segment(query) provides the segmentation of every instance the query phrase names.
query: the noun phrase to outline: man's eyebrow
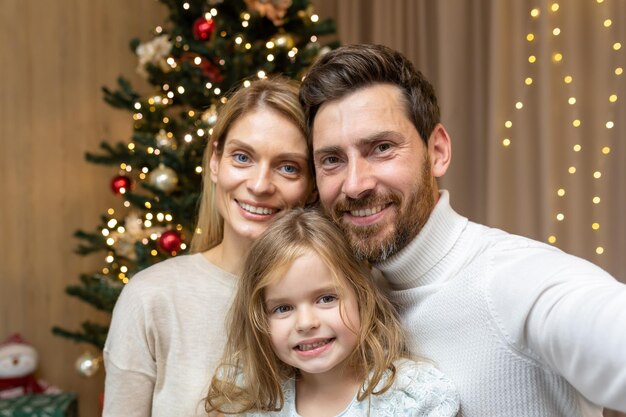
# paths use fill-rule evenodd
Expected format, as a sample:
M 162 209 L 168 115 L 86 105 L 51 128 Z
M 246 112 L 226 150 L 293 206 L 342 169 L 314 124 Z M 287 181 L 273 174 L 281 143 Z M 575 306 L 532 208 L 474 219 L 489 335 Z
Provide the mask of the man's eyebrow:
M 366 145 L 373 143 L 371 142 L 376 142 L 387 139 L 390 140 L 396 140 L 404 138 L 400 133 L 391 130 L 387 130 L 378 132 L 363 138 L 357 141 L 357 146 Z
M 365 146 L 387 139 L 393 140 L 397 140 L 402 138 L 401 134 L 395 131 L 389 130 L 384 131 L 380 131 L 359 139 L 355 142 L 357 147 Z M 322 147 L 314 151 L 314 157 L 327 154 L 337 153 L 341 151 L 341 147 L 339 146 L 333 145 L 331 146 Z
M 341 148 L 342 147 L 336 146 L 327 146 L 318 149 L 314 151 L 314 157 L 327 154 L 340 152 Z

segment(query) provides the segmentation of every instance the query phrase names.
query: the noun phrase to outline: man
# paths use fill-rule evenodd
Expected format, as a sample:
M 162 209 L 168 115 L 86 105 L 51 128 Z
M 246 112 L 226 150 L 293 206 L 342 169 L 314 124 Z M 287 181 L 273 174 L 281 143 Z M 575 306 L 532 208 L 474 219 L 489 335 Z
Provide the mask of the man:
M 447 190 L 439 190 L 435 179 L 444 175 L 451 161 L 451 139 L 442 124 L 434 89 L 403 55 L 383 46 L 359 45 L 340 48 L 321 57 L 302 82 L 300 97 L 308 117 L 321 206 L 350 239 L 355 253 L 381 270 L 389 285 L 389 295 L 396 304 L 408 334 L 410 352 L 433 361 L 456 385 L 461 397 L 461 415 L 467 417 L 602 416 L 601 406 L 626 411 L 626 287 L 596 266 L 548 245 L 470 222 L 451 209 Z

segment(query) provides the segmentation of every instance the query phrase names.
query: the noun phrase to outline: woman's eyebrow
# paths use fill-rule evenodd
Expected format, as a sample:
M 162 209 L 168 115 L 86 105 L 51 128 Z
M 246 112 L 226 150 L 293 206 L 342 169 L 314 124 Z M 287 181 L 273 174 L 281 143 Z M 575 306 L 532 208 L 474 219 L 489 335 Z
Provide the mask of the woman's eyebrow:
M 254 154 L 255 149 L 246 142 L 238 139 L 233 138 L 229 140 L 225 147 L 225 148 L 229 148 L 233 147 L 245 149 L 247 151 Z M 280 153 L 276 156 L 279 158 L 286 159 L 308 159 L 306 151 L 300 152 L 296 151 L 294 152 L 288 152 Z

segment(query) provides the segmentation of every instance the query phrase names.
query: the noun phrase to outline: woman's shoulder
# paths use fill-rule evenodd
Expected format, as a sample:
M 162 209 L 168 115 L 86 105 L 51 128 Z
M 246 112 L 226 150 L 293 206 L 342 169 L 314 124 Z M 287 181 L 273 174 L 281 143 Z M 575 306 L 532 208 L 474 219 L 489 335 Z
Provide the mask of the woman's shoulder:
M 390 415 L 444 417 L 451 417 L 457 414 L 460 406 L 458 393 L 451 380 L 447 377 L 432 364 L 420 361 L 418 362 L 406 359 L 402 359 L 395 362 L 396 374 L 394 382 L 390 389 L 381 395 L 372 397 L 372 402 L 380 410 L 378 415 Z
M 205 275 L 210 273 L 212 265 L 204 258 L 202 254 L 193 254 L 181 255 L 164 260 L 140 271 L 132 277 L 126 287 L 130 288 L 157 285 L 172 285 L 181 275 L 190 276 Z
M 182 278 L 187 285 L 193 285 L 195 280 L 203 278 L 206 282 L 206 277 L 211 275 L 211 271 L 203 263 L 210 265 L 201 254 L 195 254 L 191 255 L 181 255 L 162 261 L 142 270 L 134 275 L 124 287 L 117 304 L 122 304 L 126 301 L 132 301 L 132 303 L 139 300 L 151 300 L 155 297 L 160 298 L 172 291 L 179 289 L 183 283 Z

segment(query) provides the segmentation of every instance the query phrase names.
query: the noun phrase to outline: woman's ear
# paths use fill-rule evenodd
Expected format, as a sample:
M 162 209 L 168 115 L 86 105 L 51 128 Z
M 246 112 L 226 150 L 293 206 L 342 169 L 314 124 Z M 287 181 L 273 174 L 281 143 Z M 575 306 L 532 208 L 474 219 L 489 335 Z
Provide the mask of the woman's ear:
M 209 162 L 210 174 L 210 178 L 213 183 L 217 183 L 217 177 L 219 169 L 219 162 L 220 158 L 218 155 L 217 148 L 217 144 L 218 143 L 214 142 L 208 146 L 213 146 L 213 151 Z
M 446 172 L 451 162 L 452 151 L 451 146 L 451 140 L 449 135 L 443 125 L 439 122 L 435 127 L 428 141 L 428 151 L 431 163 L 431 172 L 434 177 L 442 177 Z

